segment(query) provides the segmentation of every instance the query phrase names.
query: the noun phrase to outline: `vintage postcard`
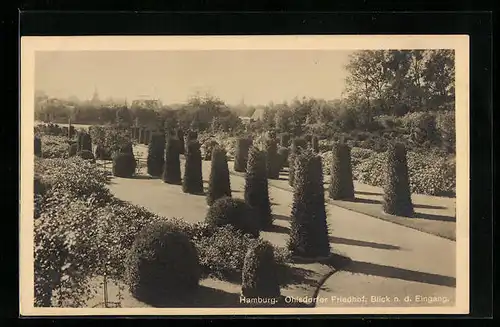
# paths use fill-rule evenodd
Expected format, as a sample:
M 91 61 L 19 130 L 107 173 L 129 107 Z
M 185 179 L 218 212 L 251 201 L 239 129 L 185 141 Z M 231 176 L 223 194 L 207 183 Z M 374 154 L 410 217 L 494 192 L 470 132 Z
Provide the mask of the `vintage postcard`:
M 35 37 L 21 38 L 21 104 L 20 313 L 24 316 L 75 315 L 131 315 L 438 314 L 469 313 L 469 37 L 464 35 L 392 35 L 340 36 L 238 36 L 198 37 L 156 36 Z

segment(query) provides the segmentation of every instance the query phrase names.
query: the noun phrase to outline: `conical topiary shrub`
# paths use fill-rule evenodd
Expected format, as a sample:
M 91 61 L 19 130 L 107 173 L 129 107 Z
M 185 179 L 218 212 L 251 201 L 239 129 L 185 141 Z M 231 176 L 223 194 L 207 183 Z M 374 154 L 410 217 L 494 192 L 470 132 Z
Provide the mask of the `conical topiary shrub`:
M 259 240 L 251 245 L 246 254 L 244 261 L 242 272 L 242 284 L 241 295 L 246 298 L 274 299 L 278 300 L 281 296 L 280 286 L 278 278 L 278 267 L 274 255 L 274 247 L 267 241 L 263 240 Z
M 211 169 L 207 194 L 207 203 L 210 207 L 215 200 L 224 196 L 232 197 L 229 172 L 229 171 L 226 153 L 225 149 L 220 146 L 215 146 L 212 153 L 212 158 Z
M 198 289 L 202 271 L 197 250 L 191 240 L 174 225 L 163 221 L 156 221 L 141 229 L 133 243 L 125 261 L 125 281 L 132 296 L 140 300 L 153 305 L 180 304 L 191 300 L 192 294 Z
M 148 147 L 147 166 L 147 172 L 150 176 L 154 177 L 158 177 L 162 175 L 165 155 L 165 135 L 162 133 L 156 133 L 152 135 L 151 140 Z
M 319 153 L 319 141 L 317 136 L 313 135 L 311 138 L 311 147 L 314 153 Z
M 249 150 L 252 144 L 252 140 L 247 138 L 238 138 L 236 142 L 236 146 L 234 164 L 234 170 L 237 172 L 245 172 L 247 167 L 247 162 L 248 158 Z
M 184 133 L 183 129 L 179 128 L 178 130 L 177 128 L 176 134 L 178 139 L 181 143 L 180 154 L 184 154 L 185 147 L 184 142 Z
M 323 178 L 321 158 L 310 151 L 305 151 L 297 156 L 293 165 L 295 170 L 293 203 L 291 218 L 290 238 L 288 244 L 289 249 L 293 255 L 306 258 L 325 257 L 329 255 L 330 251 L 328 229 L 324 195 Z
M 283 147 L 288 147 L 290 144 L 290 134 L 285 132 L 280 135 L 280 146 Z
M 37 136 L 35 136 L 34 141 L 34 155 L 38 157 L 41 157 L 42 155 L 42 146 L 41 139 Z
M 77 143 L 77 152 L 80 152 L 85 150 L 93 152 L 92 151 L 92 145 L 91 138 L 90 134 L 89 134 L 85 132 L 80 132 L 79 134 L 78 132 Z
M 291 146 L 288 159 L 289 169 L 289 185 L 293 187 L 294 185 L 294 176 L 295 178 L 294 169 L 295 158 L 302 150 L 306 149 L 307 144 L 304 138 L 294 138 L 291 143 Z
M 269 196 L 266 162 L 266 153 L 253 146 L 249 151 L 247 169 L 245 180 L 244 197 L 247 204 L 254 209 L 256 216 L 255 218 L 258 222 L 260 229 L 265 229 L 272 226 L 273 220 L 271 206 Z
M 280 165 L 282 168 L 285 167 L 289 167 L 288 161 L 289 153 L 289 148 L 285 147 L 280 147 L 278 150 L 278 155 L 280 159 Z
M 151 138 L 152 131 L 148 129 L 145 129 L 144 134 L 144 145 L 149 145 Z
M 254 211 L 244 200 L 240 199 L 223 196 L 214 201 L 208 210 L 205 219 L 205 223 L 212 227 L 220 227 L 230 225 L 246 234 L 256 238 L 260 236 L 260 230 L 258 225 L 254 218 Z
M 140 126 L 138 133 L 138 143 L 140 144 L 144 144 L 145 130 L 145 128 L 141 127 Z
M 397 143 L 396 144 L 390 145 L 387 154 L 387 164 L 386 179 L 384 187 L 383 206 L 384 211 L 388 214 L 409 217 L 413 216 L 414 212 L 409 185 L 408 169 L 407 165 L 406 150 L 403 144 Z
M 78 150 L 78 144 L 76 143 L 70 143 L 68 149 L 68 156 L 71 157 L 75 156 L 77 154 Z
M 172 184 L 181 184 L 181 174 L 179 152 L 180 152 L 179 141 L 174 138 L 169 138 L 166 144 L 165 156 L 164 167 L 163 171 L 162 178 L 165 183 Z
M 189 130 L 184 136 L 183 144 L 184 148 L 184 153 L 188 152 L 187 151 L 187 148 L 190 141 L 197 140 L 198 135 L 197 131 L 191 130 Z
M 350 147 L 346 144 L 340 143 L 334 145 L 332 149 L 332 163 L 330 169 L 330 173 L 329 198 L 336 200 L 351 200 L 355 198 L 351 160 Z
M 200 145 L 197 140 L 193 140 L 188 143 L 187 147 L 185 163 L 184 176 L 183 181 L 182 179 L 183 192 L 193 194 L 203 194 L 202 160 L 201 156 Z
M 267 169 L 268 179 L 279 179 L 279 175 L 281 168 L 281 161 L 278 155 L 278 147 L 276 139 L 270 139 L 266 141 L 266 147 Z

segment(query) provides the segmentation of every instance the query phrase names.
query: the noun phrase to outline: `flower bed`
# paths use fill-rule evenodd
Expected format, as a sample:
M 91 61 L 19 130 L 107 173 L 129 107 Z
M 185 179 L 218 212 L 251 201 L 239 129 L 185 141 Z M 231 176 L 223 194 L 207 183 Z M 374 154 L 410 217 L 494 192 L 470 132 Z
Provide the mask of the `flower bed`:
M 241 275 L 245 255 L 249 247 L 255 240 L 228 227 L 210 228 L 204 224 L 191 225 L 179 219 L 161 217 L 139 207 L 113 197 L 105 186 L 109 178 L 94 165 L 77 157 L 67 159 L 36 159 L 35 164 L 35 174 L 37 178 L 37 198 L 35 210 L 38 217 L 35 221 L 35 290 L 36 306 L 58 306 L 79 307 L 84 306 L 88 298 L 92 297 L 97 289 L 95 284 L 90 282 L 92 278 L 107 276 L 108 280 L 123 280 L 125 272 L 125 259 L 137 235 L 142 228 L 160 220 L 167 222 L 190 237 L 198 251 L 204 276 L 233 280 Z M 277 260 L 282 268 L 286 268 L 287 252 L 283 249 L 276 249 Z
M 455 194 L 455 182 L 456 166 L 455 161 L 440 153 L 434 152 L 419 153 L 421 152 L 408 152 L 408 164 L 411 192 L 415 193 L 439 196 L 445 195 L 452 196 Z M 362 183 L 374 186 L 382 187 L 384 182 L 385 160 L 386 156 L 385 152 L 379 153 L 371 150 L 360 148 L 352 148 L 351 153 L 351 158 L 354 179 Z M 332 157 L 331 151 L 322 153 L 323 173 L 329 175 Z

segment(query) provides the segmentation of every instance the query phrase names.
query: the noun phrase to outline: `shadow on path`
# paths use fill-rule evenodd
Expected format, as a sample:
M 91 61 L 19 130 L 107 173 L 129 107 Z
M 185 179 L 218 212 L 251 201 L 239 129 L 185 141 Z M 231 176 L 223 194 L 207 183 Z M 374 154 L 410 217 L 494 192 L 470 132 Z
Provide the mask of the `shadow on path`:
M 418 212 L 415 212 L 412 218 L 408 218 L 411 219 L 421 219 L 428 220 L 441 221 L 456 222 L 456 218 L 447 216 L 430 214 Z
M 143 180 L 143 179 L 147 180 L 154 179 L 160 179 L 160 177 L 153 177 L 149 175 L 137 175 L 132 178 L 134 179 Z
M 384 194 L 376 192 L 360 191 L 355 191 L 355 193 L 363 195 L 378 195 L 380 196 Z
M 388 278 L 392 278 L 423 283 L 443 286 L 452 287 L 456 287 L 456 279 L 452 277 L 435 274 L 416 271 L 400 268 L 382 265 L 366 262 L 353 261 L 349 265 L 345 266 L 342 270 L 350 272 L 376 276 Z
M 283 234 L 289 234 L 290 230 L 288 227 L 283 226 L 279 225 L 274 225 L 274 224 L 268 228 L 265 229 L 264 232 L 278 233 Z
M 273 219 L 278 220 L 289 221 L 292 219 L 288 216 L 276 214 L 273 214 Z
M 378 249 L 393 250 L 398 250 L 402 249 L 398 246 L 387 244 L 372 242 L 357 240 L 338 237 L 333 236 L 329 236 L 329 241 L 338 244 L 352 245 L 354 246 L 369 247 Z

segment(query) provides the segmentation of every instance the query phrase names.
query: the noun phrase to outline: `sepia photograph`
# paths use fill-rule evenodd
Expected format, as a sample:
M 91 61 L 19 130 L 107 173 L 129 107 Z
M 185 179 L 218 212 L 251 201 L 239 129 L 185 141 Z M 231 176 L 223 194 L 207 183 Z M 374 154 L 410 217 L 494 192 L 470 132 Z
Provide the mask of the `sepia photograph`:
M 469 41 L 467 36 L 340 36 L 150 37 L 140 36 L 86 37 L 25 37 L 21 38 L 21 180 L 20 251 L 20 315 L 126 315 L 351 314 L 468 313 L 469 307 L 469 121 Z

